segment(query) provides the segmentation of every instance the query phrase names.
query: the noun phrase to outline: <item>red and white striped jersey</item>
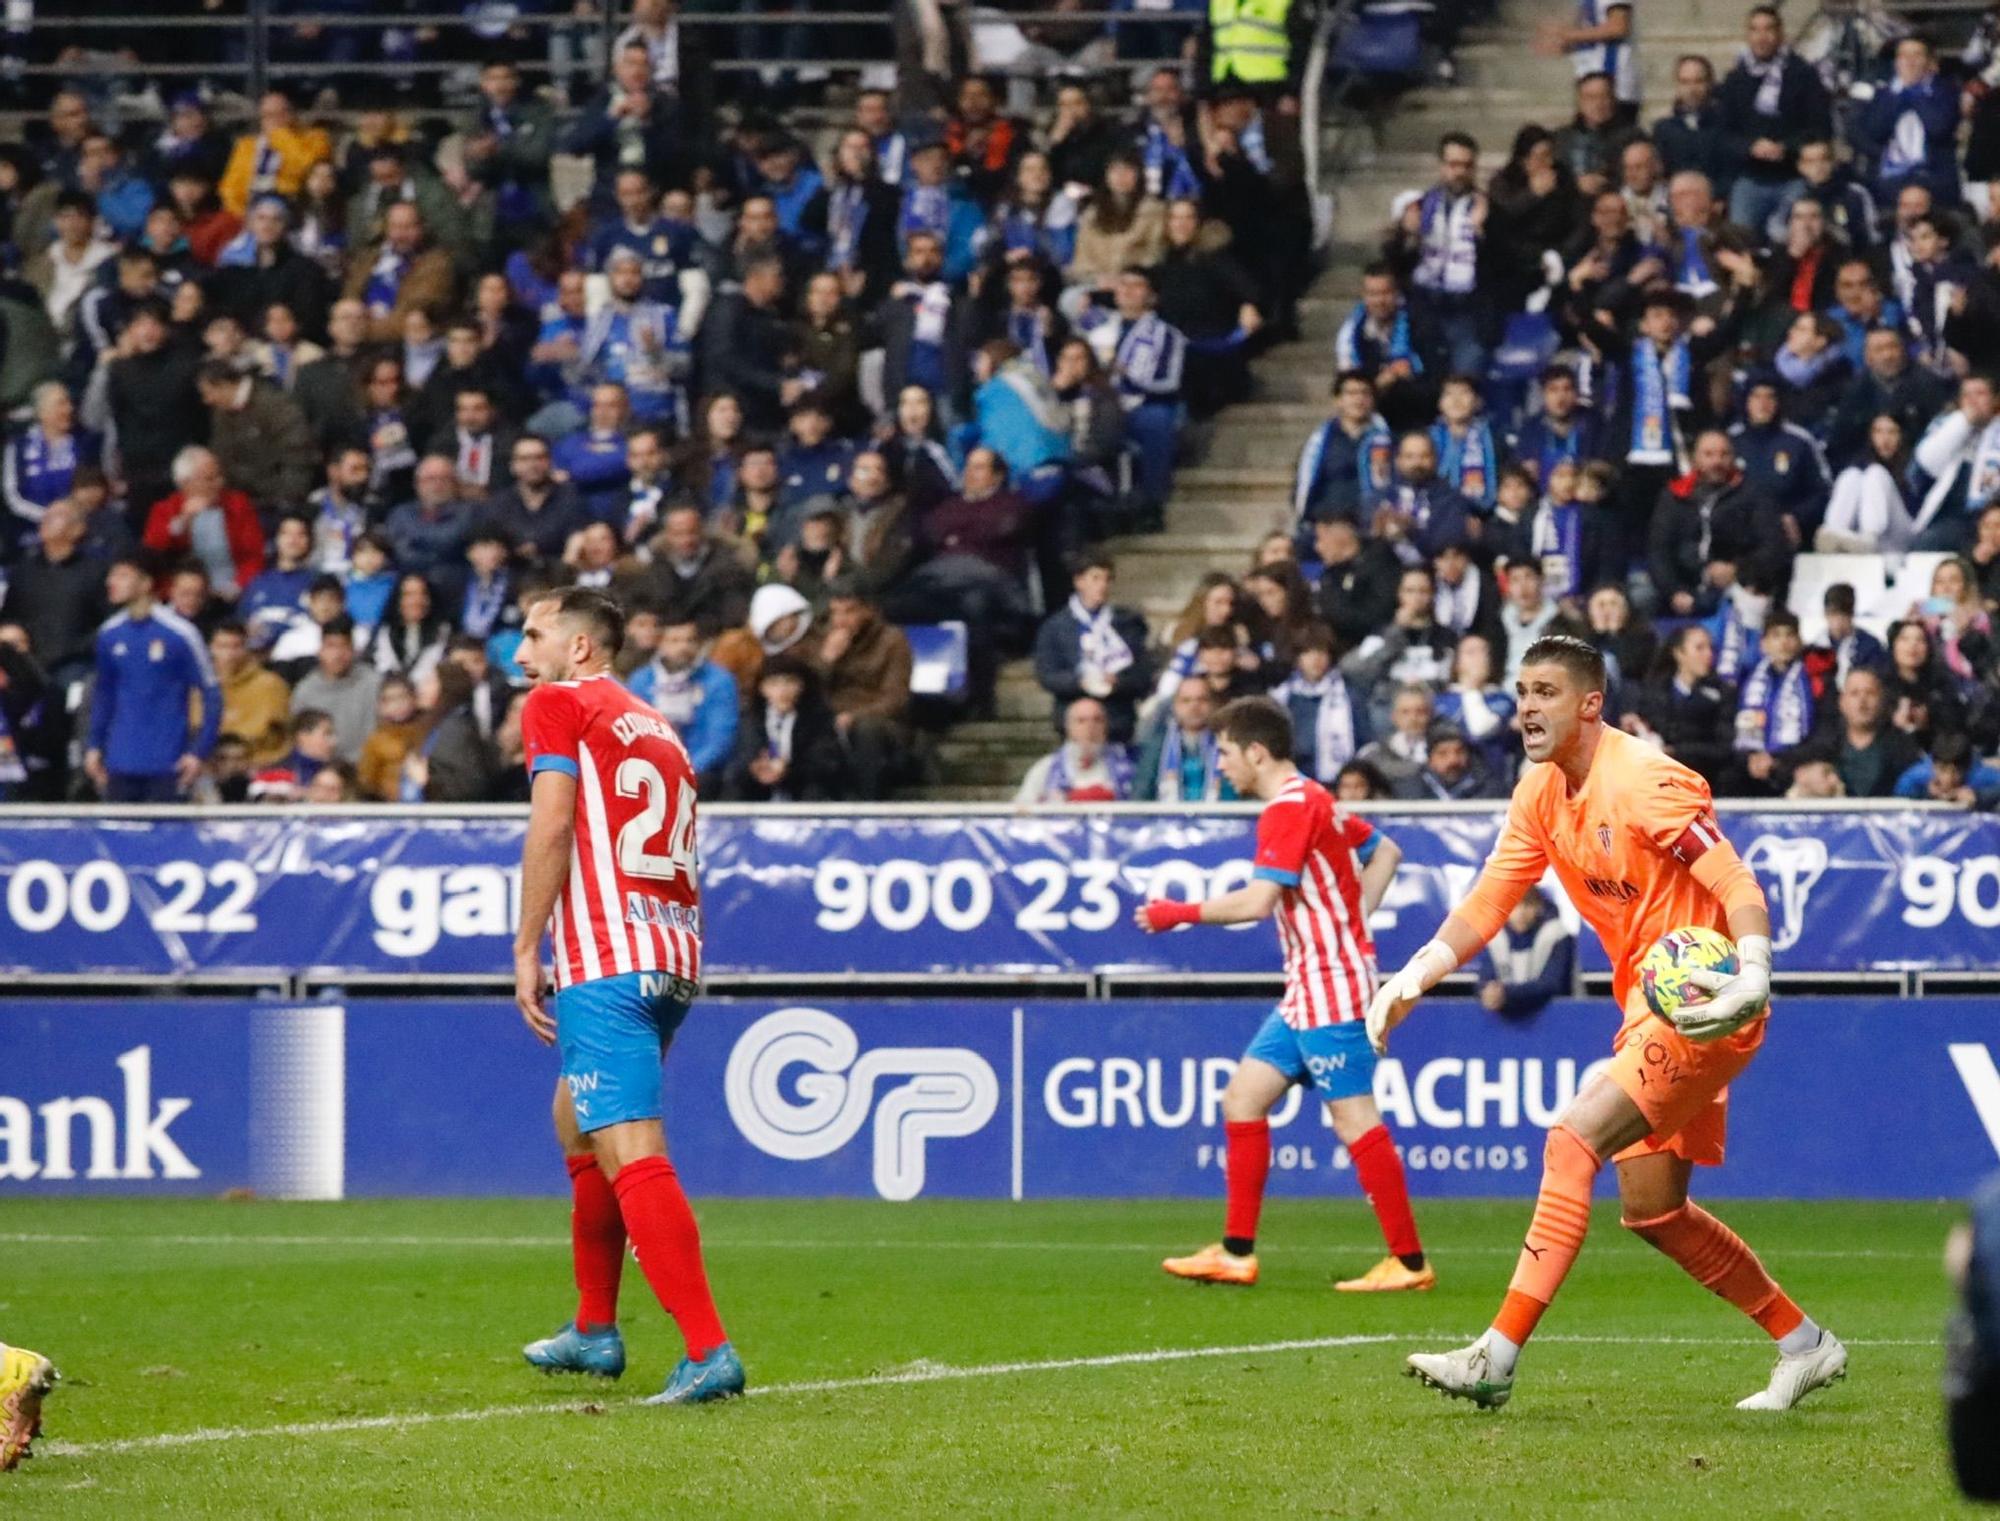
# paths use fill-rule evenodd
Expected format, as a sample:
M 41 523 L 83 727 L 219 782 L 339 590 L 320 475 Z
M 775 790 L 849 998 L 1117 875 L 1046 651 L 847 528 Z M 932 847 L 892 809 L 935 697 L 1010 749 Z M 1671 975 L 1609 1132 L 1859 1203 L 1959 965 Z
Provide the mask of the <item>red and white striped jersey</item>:
M 667 720 L 608 674 L 548 684 L 533 689 L 523 709 L 522 730 L 529 777 L 552 770 L 573 776 L 577 782 L 570 870 L 552 911 L 555 980 L 558 988 L 633 972 L 660 972 L 696 982 L 700 977 L 701 924 L 696 842 L 696 780 L 687 752 Z
M 1275 917 L 1285 957 L 1286 986 L 1279 1012 L 1289 1026 L 1301 1030 L 1362 1019 L 1373 995 L 1377 976 L 1375 950 L 1363 910 L 1359 867 L 1375 849 L 1375 832 L 1366 821 L 1342 813 L 1324 786 L 1299 774 L 1289 779 L 1260 815 L 1254 875 L 1278 883 L 1284 891 Z

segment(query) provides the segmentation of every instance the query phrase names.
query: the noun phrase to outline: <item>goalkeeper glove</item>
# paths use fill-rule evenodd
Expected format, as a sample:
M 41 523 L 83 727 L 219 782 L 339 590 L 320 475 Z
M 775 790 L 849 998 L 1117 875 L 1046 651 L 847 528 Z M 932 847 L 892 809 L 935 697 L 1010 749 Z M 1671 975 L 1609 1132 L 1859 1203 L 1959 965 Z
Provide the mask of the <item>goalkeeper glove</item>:
M 1367 1012 L 1365 1026 L 1370 1044 L 1378 1055 L 1385 1055 L 1388 1033 L 1404 1019 L 1422 996 L 1458 966 L 1457 956 L 1440 941 L 1434 939 L 1418 951 L 1402 969 L 1381 985 Z
M 1707 969 L 1689 970 L 1688 980 L 1710 995 L 1701 1002 L 1682 1004 L 1671 1016 L 1671 1024 L 1692 1042 L 1705 1043 L 1726 1037 L 1763 1014 L 1769 1004 L 1773 946 L 1768 936 L 1744 936 L 1737 944 L 1739 969 L 1734 975 Z

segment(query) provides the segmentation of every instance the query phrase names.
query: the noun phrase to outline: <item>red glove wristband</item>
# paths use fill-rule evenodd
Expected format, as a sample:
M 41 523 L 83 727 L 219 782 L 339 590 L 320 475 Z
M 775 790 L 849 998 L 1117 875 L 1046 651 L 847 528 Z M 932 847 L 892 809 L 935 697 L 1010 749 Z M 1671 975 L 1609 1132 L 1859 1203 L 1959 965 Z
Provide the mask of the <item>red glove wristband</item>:
M 1194 925 L 1200 923 L 1201 903 L 1166 899 L 1153 899 L 1144 906 L 1149 927 L 1156 932 L 1162 932 L 1183 925 Z

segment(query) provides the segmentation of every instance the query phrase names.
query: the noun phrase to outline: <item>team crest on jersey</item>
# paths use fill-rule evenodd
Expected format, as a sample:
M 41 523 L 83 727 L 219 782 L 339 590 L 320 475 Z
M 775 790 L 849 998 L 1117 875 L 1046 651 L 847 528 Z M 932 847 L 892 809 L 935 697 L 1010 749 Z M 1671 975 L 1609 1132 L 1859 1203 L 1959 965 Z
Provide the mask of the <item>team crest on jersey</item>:
M 1596 829 L 1596 835 L 1601 847 L 1608 856 L 1611 852 L 1612 831 L 1609 826 L 1600 824 Z
M 1775 453 L 1773 460 L 1774 470 L 1781 475 L 1787 474 L 1790 468 L 1791 458 L 1787 451 L 1780 450 Z

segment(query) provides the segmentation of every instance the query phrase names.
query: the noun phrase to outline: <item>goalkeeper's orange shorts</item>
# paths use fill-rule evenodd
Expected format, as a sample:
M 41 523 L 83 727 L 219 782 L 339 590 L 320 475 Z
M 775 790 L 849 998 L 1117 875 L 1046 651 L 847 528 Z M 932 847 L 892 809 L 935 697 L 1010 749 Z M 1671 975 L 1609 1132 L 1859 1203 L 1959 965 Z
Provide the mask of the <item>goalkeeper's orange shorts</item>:
M 1628 994 L 1626 1022 L 1616 1043 L 1609 1074 L 1653 1126 L 1648 1136 L 1616 1155 L 1616 1162 L 1663 1152 L 1702 1166 L 1719 1166 L 1724 1158 L 1729 1083 L 1747 1066 L 1764 1039 L 1767 1019 L 1763 1016 L 1728 1037 L 1708 1043 L 1695 1043 L 1645 1008 L 1642 994 L 1635 988 Z

